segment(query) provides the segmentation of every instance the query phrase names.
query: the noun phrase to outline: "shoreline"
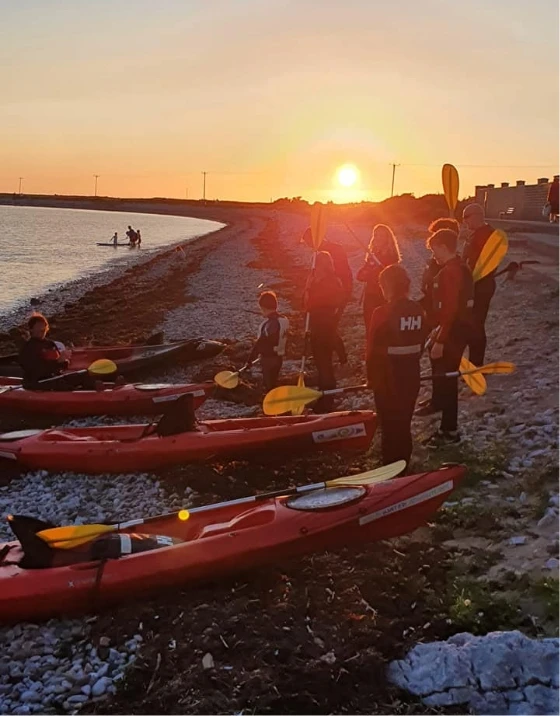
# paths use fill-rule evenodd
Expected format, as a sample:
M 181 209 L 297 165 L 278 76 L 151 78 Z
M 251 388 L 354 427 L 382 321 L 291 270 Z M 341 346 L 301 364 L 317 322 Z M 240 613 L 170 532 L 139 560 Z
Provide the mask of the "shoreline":
M 548 634 L 552 624 L 525 605 L 521 616 L 502 617 L 504 596 L 517 605 L 540 579 L 551 574 L 543 565 L 556 541 L 554 522 L 538 526 L 551 490 L 557 492 L 557 472 L 553 469 L 558 421 L 558 401 L 548 367 L 558 357 L 554 334 L 542 326 L 557 324 L 556 282 L 529 268 L 520 272 L 515 282 L 500 283 L 490 311 L 488 360 L 513 360 L 519 365 L 517 374 L 488 380 L 488 395 L 475 399 L 462 389 L 460 408 L 464 442 L 432 458 L 418 442 L 435 425 L 433 420 L 413 422 L 415 472 L 443 462 L 465 462 L 469 468 L 469 481 L 435 517 L 431 524 L 404 539 L 276 563 L 255 573 L 124 605 L 100 614 L 38 627 L 22 626 L 21 636 L 0 628 L 0 642 L 23 674 L 30 664 L 22 646 L 30 642 L 38 655 L 51 630 L 63 630 L 59 640 L 70 655 L 56 667 L 61 678 L 90 664 L 98 675 L 103 668 L 95 651 L 102 637 L 110 637 L 113 656 L 106 660 L 110 676 L 105 691 L 112 699 L 84 705 L 88 713 L 154 712 L 223 713 L 257 712 L 390 713 L 399 702 L 402 714 L 434 712 L 390 686 L 384 677 L 386 665 L 419 641 L 441 640 L 460 630 L 518 628 L 532 634 Z M 158 372 L 156 380 L 208 380 L 219 370 L 240 368 L 250 349 L 260 318 L 255 308 L 260 283 L 276 291 L 292 326 L 281 379 L 292 384 L 301 353 L 301 295 L 310 264 L 310 251 L 299 243 L 307 218 L 279 211 L 276 228 L 261 214 L 233 212 L 228 227 L 191 243 L 179 263 L 171 251 L 90 292 L 54 319 L 56 336 L 75 335 L 90 321 L 95 340 L 118 340 L 153 328 L 177 338 L 195 330 L 228 342 L 226 353 L 199 364 L 169 367 Z M 0 490 L 0 513 L 25 511 L 55 522 L 118 521 L 373 469 L 379 464 L 377 435 L 369 452 L 357 455 L 277 456 L 267 464 L 240 461 L 176 467 L 162 473 L 91 477 L 29 473 Z M 348 365 L 336 368 L 339 385 L 353 385 L 363 378 L 364 331 L 358 283 L 340 326 L 349 354 Z M 262 396 L 258 369 L 243 380 L 250 385 L 224 400 L 209 399 L 198 414 L 203 418 L 257 414 Z M 416 288 L 426 254 L 421 231 L 405 226 L 398 232 L 405 265 Z M 341 225 L 332 225 L 332 239 L 345 246 L 354 274 L 364 254 Z M 372 396 L 368 392 L 341 398 L 336 409 L 372 408 Z M 55 712 L 72 711 L 72 694 L 81 698 L 79 685 L 56 699 Z M 473 608 L 461 622 L 453 611 L 459 594 L 473 601 Z M 121 294 L 130 298 L 127 310 L 98 317 Z M 524 320 L 542 327 L 537 336 L 523 334 Z M 204 654 L 211 653 L 216 667 L 208 672 L 201 665 Z M 511 259 L 522 260 L 530 255 L 525 248 L 511 249 Z M 20 713 L 21 703 L 15 699 L 5 713 Z M 367 229 L 355 227 L 362 241 L 367 241 Z M 509 541 L 521 533 L 527 544 Z M 307 382 L 313 384 L 312 361 Z M 544 360 L 533 362 L 537 350 Z M 74 422 L 94 424 L 96 419 Z

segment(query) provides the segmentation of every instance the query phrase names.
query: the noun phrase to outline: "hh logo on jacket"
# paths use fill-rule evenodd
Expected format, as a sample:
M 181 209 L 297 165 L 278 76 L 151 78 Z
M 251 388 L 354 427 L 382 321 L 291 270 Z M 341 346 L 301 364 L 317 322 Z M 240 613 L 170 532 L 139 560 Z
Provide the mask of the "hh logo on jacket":
M 400 317 L 400 331 L 413 331 L 420 330 L 422 326 L 422 315 L 414 316 Z

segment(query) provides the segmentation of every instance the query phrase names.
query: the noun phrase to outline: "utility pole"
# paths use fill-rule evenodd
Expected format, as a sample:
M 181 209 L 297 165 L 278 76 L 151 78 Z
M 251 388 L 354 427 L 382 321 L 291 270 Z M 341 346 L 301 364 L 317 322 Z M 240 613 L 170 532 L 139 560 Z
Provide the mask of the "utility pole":
M 188 187 L 186 187 L 185 192 L 185 199 L 188 200 Z
M 203 200 L 207 199 L 206 198 L 206 176 L 208 172 L 204 171 L 202 172 L 203 176 Z
M 391 193 L 391 197 L 393 197 L 394 193 L 395 173 L 396 167 L 401 165 L 399 164 L 393 163 L 389 166 L 392 166 L 392 176 Z
M 94 196 L 97 197 L 97 187 L 98 179 L 100 175 L 93 175 L 95 179 L 95 183 Z
M 22 182 L 24 177 L 19 177 L 19 192 L 18 192 L 21 196 L 22 190 Z

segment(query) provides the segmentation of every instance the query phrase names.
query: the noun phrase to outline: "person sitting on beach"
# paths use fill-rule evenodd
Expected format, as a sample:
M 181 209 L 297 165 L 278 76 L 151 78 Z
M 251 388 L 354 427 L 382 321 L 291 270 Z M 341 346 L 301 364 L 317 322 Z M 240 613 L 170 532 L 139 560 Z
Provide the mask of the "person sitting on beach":
M 47 338 L 49 327 L 47 319 L 40 313 L 34 313 L 30 318 L 27 325 L 29 337 L 19 353 L 19 362 L 24 372 L 23 387 L 30 389 L 41 389 L 39 382 L 62 374 L 69 364 L 70 353 L 67 349 L 60 350 L 55 342 Z
M 254 360 L 259 356 L 264 388 L 268 392 L 277 386 L 286 346 L 286 339 L 289 323 L 286 317 L 278 313 L 277 295 L 272 291 L 263 291 L 259 297 L 259 306 L 265 319 L 260 325 L 257 340 L 246 363 L 245 368 L 249 367 Z
M 118 245 L 118 234 L 119 233 L 115 232 L 112 238 L 113 245 L 116 246 Z

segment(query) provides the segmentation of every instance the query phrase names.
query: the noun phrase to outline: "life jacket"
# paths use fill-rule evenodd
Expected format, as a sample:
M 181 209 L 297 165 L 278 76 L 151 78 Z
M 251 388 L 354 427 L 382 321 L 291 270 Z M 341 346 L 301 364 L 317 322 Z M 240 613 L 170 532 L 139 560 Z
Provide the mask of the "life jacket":
M 24 569 L 41 569 L 58 567 L 85 562 L 106 560 L 157 549 L 181 543 L 183 540 L 163 535 L 154 535 L 119 533 L 110 533 L 101 535 L 88 542 L 69 549 L 60 549 L 47 544 L 37 533 L 55 526 L 31 517 L 17 515 L 12 517 L 8 520 L 12 530 L 19 541 L 24 557 L 18 562 L 18 566 Z M 4 560 L 4 564 L 10 563 Z
M 287 334 L 289 327 L 289 320 L 284 316 L 280 314 L 270 314 L 260 325 L 258 331 L 258 339 L 270 337 L 267 331 L 271 321 L 277 321 L 279 325 L 279 332 L 278 343 L 272 347 L 272 354 L 282 357 L 285 355 L 287 339 Z
M 474 286 L 471 272 L 468 266 L 458 257 L 456 257 L 443 266 L 434 279 L 433 286 L 433 304 L 436 317 L 441 311 L 447 297 L 443 295 L 443 282 L 442 278 L 445 271 L 448 278 L 447 282 L 459 287 L 459 297 L 455 322 L 467 324 L 470 324 L 472 320 L 472 309 L 474 302 Z

